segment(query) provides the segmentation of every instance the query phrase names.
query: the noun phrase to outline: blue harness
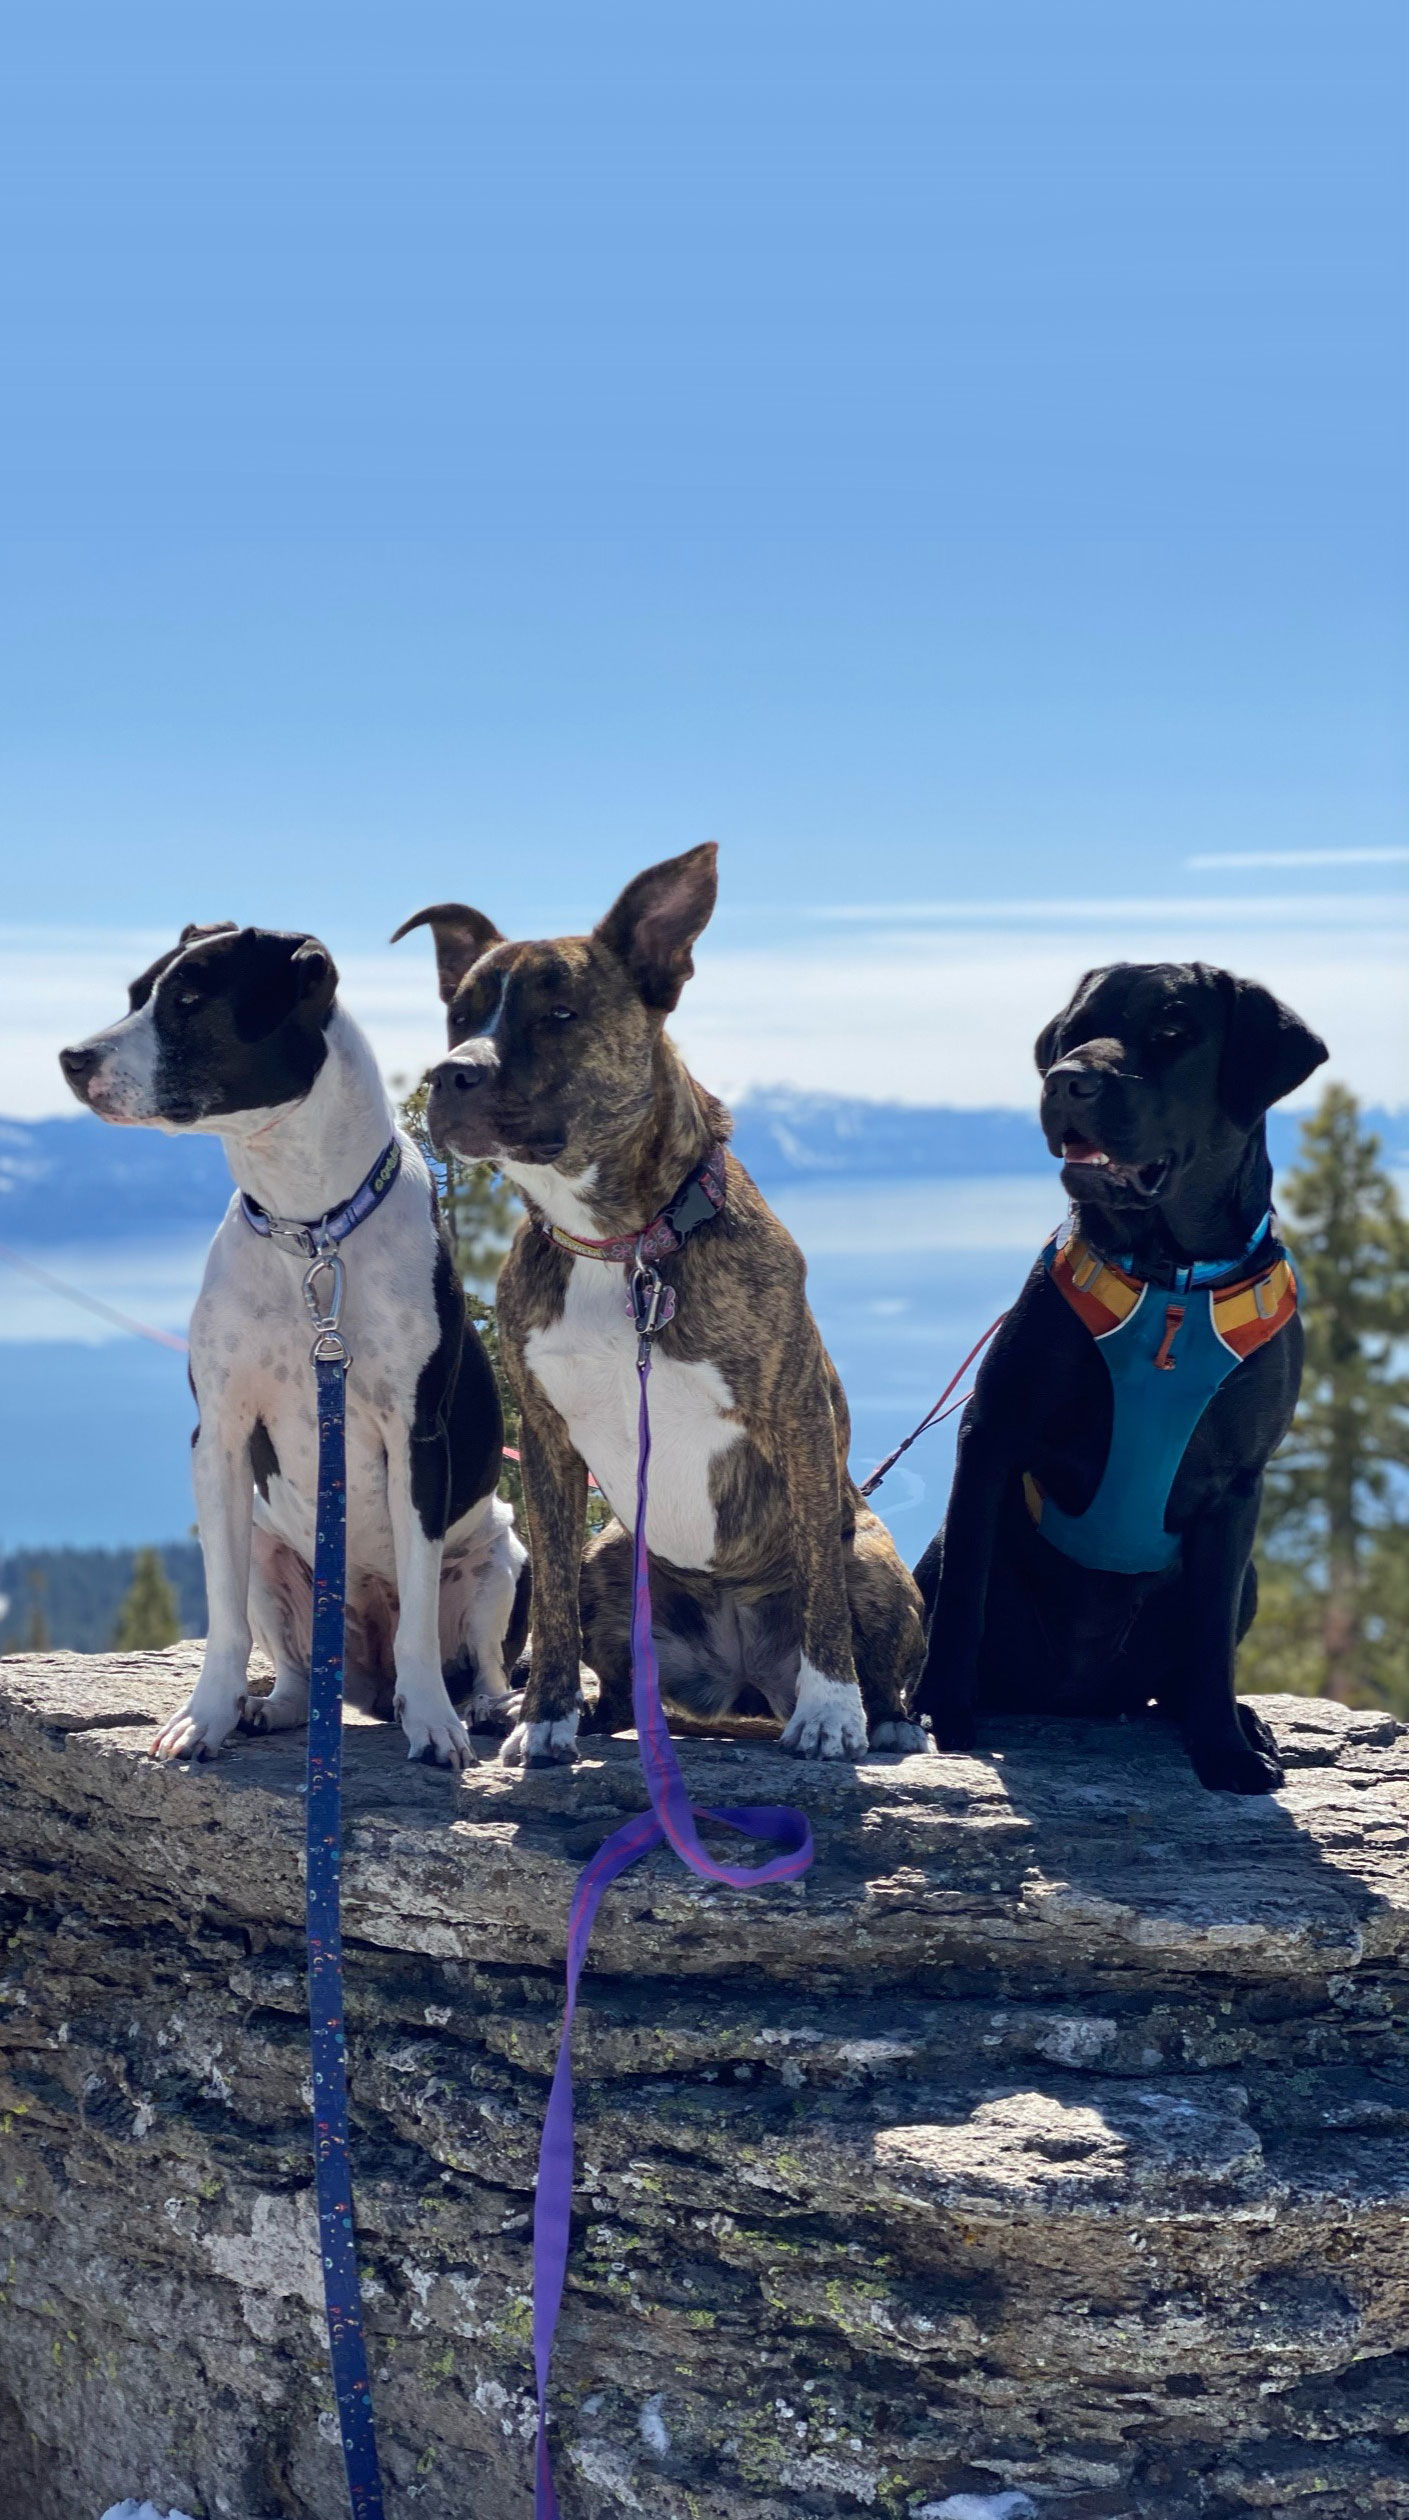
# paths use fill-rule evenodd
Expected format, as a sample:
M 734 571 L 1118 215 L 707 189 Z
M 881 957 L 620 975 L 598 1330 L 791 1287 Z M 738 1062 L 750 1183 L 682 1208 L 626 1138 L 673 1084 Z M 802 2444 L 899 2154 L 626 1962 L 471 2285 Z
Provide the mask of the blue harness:
M 1229 1282 L 1269 1231 L 1269 1217 L 1237 1261 L 1196 1264 L 1178 1273 L 1168 1290 L 1134 1278 L 1124 1262 L 1109 1262 L 1055 1234 L 1042 1255 L 1048 1274 L 1091 1331 L 1110 1377 L 1113 1409 L 1109 1451 L 1095 1496 L 1083 1514 L 1068 1514 L 1040 1491 L 1030 1475 L 1025 1483 L 1029 1507 L 1044 1539 L 1087 1568 L 1130 1574 L 1165 1572 L 1181 1557 L 1182 1537 L 1164 1527 L 1169 1497 L 1193 1433 L 1213 1396 L 1254 1348 L 1279 1331 L 1296 1307 L 1295 1280 L 1278 1247 L 1264 1271 L 1237 1286 Z

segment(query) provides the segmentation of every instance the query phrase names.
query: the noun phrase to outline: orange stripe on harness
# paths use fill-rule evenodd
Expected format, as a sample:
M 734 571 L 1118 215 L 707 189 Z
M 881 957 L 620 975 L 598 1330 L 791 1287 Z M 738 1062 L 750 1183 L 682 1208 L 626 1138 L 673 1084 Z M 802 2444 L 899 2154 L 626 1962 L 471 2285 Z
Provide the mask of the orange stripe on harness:
M 1274 1338 L 1285 1327 L 1297 1309 L 1298 1294 L 1296 1277 L 1289 1261 L 1284 1255 L 1270 1272 L 1213 1294 L 1213 1320 L 1219 1338 L 1242 1359 Z
M 1091 1251 L 1083 1242 L 1074 1238 L 1059 1250 L 1052 1264 L 1051 1275 L 1064 1298 L 1095 1337 L 1101 1337 L 1127 1319 L 1143 1292 L 1142 1284 Z

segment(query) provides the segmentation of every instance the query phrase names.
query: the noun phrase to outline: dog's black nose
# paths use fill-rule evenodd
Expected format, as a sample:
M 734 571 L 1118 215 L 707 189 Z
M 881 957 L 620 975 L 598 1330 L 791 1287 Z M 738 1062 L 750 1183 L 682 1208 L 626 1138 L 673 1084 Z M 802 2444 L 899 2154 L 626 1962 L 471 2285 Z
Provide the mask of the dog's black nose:
M 469 1092 L 479 1087 L 485 1078 L 487 1071 L 484 1066 L 447 1059 L 429 1073 L 429 1081 L 432 1091 L 442 1093 L 452 1091 Z
M 1048 1070 L 1044 1082 L 1046 1087 L 1066 1096 L 1070 1100 L 1076 1102 L 1092 1099 L 1100 1090 L 1102 1079 L 1099 1073 L 1073 1059 L 1064 1059 Z
M 84 1087 L 99 1063 L 100 1053 L 88 1044 L 62 1049 L 59 1054 L 59 1062 L 63 1073 L 71 1088 L 78 1094 L 82 1094 Z

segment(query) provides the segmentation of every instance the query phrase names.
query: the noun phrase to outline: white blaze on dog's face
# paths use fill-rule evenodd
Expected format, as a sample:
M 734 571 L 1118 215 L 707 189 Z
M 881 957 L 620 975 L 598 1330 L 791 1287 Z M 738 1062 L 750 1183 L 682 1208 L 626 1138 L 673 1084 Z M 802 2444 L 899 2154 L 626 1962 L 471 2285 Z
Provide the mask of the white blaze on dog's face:
M 99 1117 L 115 1123 L 218 1132 L 237 1115 L 256 1116 L 290 1106 L 306 1096 L 323 1064 L 338 977 L 330 955 L 314 937 L 226 925 L 184 929 L 180 942 L 130 985 L 130 1012 L 115 1025 L 60 1053 L 60 1064 L 74 1095 Z
M 441 996 L 446 1005 L 450 1055 L 433 1070 L 426 1118 L 435 1142 L 471 1158 L 493 1158 L 520 1178 L 518 1167 L 551 1166 L 574 1181 L 651 1115 L 659 1087 L 658 1061 L 662 1029 L 693 969 L 691 948 L 713 912 L 716 892 L 715 846 L 707 843 L 638 875 L 590 936 L 510 944 L 484 915 L 461 904 L 443 904 L 419 913 L 395 934 L 426 924 L 434 935 Z

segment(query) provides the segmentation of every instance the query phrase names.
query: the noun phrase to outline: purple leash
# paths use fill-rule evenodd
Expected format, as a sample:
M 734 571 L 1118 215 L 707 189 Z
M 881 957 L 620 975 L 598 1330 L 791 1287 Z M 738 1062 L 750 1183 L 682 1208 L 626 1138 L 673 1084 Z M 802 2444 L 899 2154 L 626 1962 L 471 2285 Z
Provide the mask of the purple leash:
M 654 1268 L 639 1263 L 631 1278 L 632 1309 L 638 1330 L 639 1420 L 632 1621 L 633 1711 L 651 1810 L 636 1816 L 608 1838 L 584 1868 L 574 1888 L 569 1917 L 563 2026 L 540 2146 L 534 2214 L 534 2352 L 537 2382 L 536 2520 L 559 2520 L 547 2440 L 547 2393 L 551 2354 L 561 2305 L 569 2247 L 574 2157 L 571 2035 L 579 1980 L 601 1896 L 615 1878 L 664 1839 L 698 1876 L 746 1890 L 797 1877 L 811 1864 L 815 1848 L 805 1814 L 784 1806 L 705 1808 L 690 1805 L 664 1714 L 653 1635 L 646 1529 L 650 1443 L 648 1392 L 652 1341 L 673 1313 L 673 1294 Z M 786 1851 L 754 1867 L 723 1864 L 710 1855 L 697 1834 L 697 1819 L 723 1825 L 755 1839 L 779 1842 Z

